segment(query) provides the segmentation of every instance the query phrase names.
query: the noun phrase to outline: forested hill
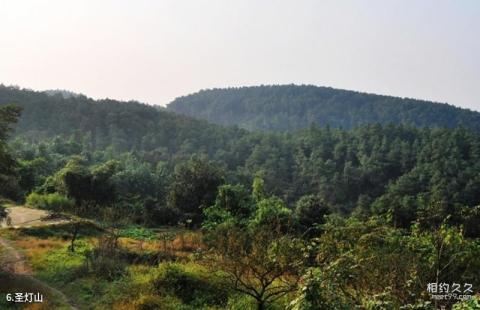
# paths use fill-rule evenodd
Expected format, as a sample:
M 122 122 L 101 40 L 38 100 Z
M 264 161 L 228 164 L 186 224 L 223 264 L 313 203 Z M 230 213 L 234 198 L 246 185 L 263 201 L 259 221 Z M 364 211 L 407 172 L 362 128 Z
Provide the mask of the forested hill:
M 308 127 L 313 123 L 323 126 L 327 124 L 337 128 L 350 129 L 366 123 L 395 124 L 403 123 L 419 127 L 443 127 L 452 128 L 461 125 L 476 131 L 480 131 L 480 113 L 455 107 L 450 105 L 412 99 L 384 96 L 323 87 L 309 86 L 285 85 L 281 86 L 262 86 L 205 90 L 186 96 L 178 98 L 168 105 L 168 110 L 220 124 L 235 124 L 249 130 L 278 131 L 290 131 Z
M 20 136 L 34 142 L 58 136 L 73 137 L 78 142 L 81 137 L 82 142 L 94 149 L 105 149 L 109 147 L 118 152 L 134 150 L 160 151 L 160 146 L 170 154 L 184 151 L 190 154 L 194 151 L 210 153 L 215 151 L 222 142 L 242 134 L 243 130 L 233 129 L 224 129 L 201 120 L 196 120 L 157 108 L 136 102 L 123 102 L 112 100 L 94 100 L 81 95 L 65 97 L 62 93 L 56 94 L 44 92 L 39 92 L 0 85 L 0 105 L 7 104 L 15 104 L 23 108 L 19 123 L 15 127 L 15 136 Z
M 349 130 L 313 126 L 293 133 L 277 133 L 251 132 L 233 127 L 224 127 L 178 115 L 139 103 L 108 100 L 95 101 L 84 96 L 65 98 L 61 95 L 53 96 L 43 93 L 0 86 L 0 104 L 15 103 L 23 107 L 20 120 L 9 142 L 13 156 L 19 162 L 17 174 L 11 177 L 10 188 L 0 187 L 0 195 L 21 198 L 35 190 L 49 193 L 51 177 L 66 167 L 67 162 L 80 159 L 92 169 L 113 159 L 118 160 L 117 183 L 120 202 L 135 197 L 135 204 L 147 205 L 149 197 L 154 197 L 158 208 L 165 206 L 172 208 L 176 214 L 192 214 L 201 218 L 202 206 L 212 206 L 219 183 L 226 182 L 248 187 L 258 175 L 262 180 L 262 192 L 279 197 L 291 207 L 305 195 L 316 195 L 336 212 L 347 213 L 354 211 L 364 215 L 379 214 L 391 216 L 396 226 L 408 227 L 414 221 L 434 217 L 435 223 L 450 216 L 450 222 L 478 229 L 477 219 L 480 202 L 480 135 L 464 128 L 444 129 L 372 124 Z M 476 230 L 469 233 L 478 236 L 480 232 Z

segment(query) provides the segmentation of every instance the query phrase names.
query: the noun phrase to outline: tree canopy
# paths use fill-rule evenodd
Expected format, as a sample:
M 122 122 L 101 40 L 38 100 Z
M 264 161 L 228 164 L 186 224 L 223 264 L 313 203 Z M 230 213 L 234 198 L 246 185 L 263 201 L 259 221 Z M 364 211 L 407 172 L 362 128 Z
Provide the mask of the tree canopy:
M 480 128 L 480 113 L 455 107 L 451 105 L 413 99 L 377 95 L 337 89 L 307 85 L 272 85 L 270 86 L 261 86 L 203 90 L 196 93 L 178 98 L 168 105 L 168 109 L 177 113 L 206 120 L 215 123 L 225 125 L 237 125 L 248 130 L 279 131 L 283 132 L 307 128 L 312 124 L 323 126 L 328 125 L 336 128 L 351 129 L 367 123 L 394 124 L 405 124 L 421 127 L 440 127 L 451 128 L 462 125 L 478 132 Z

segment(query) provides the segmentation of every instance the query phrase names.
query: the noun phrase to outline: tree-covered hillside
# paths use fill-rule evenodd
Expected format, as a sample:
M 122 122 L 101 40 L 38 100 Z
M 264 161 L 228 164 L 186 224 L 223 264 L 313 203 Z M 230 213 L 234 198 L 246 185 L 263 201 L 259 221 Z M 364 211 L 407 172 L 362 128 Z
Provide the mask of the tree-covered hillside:
M 81 95 L 66 97 L 62 94 L 55 94 L 33 91 L 0 85 L 0 105 L 9 104 L 15 104 L 24 109 L 18 124 L 15 128 L 15 135 L 23 137 L 31 141 L 39 141 L 57 136 L 68 137 L 74 135 L 77 142 L 80 142 L 79 137 L 92 149 L 105 149 L 109 147 L 118 152 L 134 150 L 156 151 L 161 152 L 160 147 L 169 153 L 178 152 L 184 150 L 213 153 L 224 141 L 246 133 L 240 130 L 220 128 L 200 120 L 194 120 L 190 118 L 173 114 L 164 110 L 136 102 L 121 102 L 113 100 L 94 100 Z M 214 149 L 205 149 L 212 146 Z
M 397 225 L 405 226 L 428 213 L 440 218 L 451 214 L 451 221 L 462 222 L 461 213 L 480 204 L 480 136 L 464 128 L 448 129 L 417 128 L 404 125 L 365 125 L 349 131 L 315 126 L 293 133 L 252 133 L 239 129 L 219 126 L 177 115 L 138 103 L 107 100 L 94 101 L 85 97 L 64 98 L 60 96 L 51 97 L 42 93 L 2 87 L 0 91 L 0 103 L 17 103 L 24 109 L 11 144 L 24 165 L 20 168 L 19 192 L 26 194 L 38 187 L 48 188 L 50 184 L 43 184 L 49 175 L 57 172 L 74 156 L 81 156 L 83 165 L 97 165 L 113 159 L 120 161 L 123 170 L 117 178 L 122 195 L 137 197 L 137 202 L 155 198 L 157 206 L 170 205 L 194 217 L 200 205 L 207 206 L 216 194 L 207 192 L 224 180 L 248 186 L 257 175 L 264 180 L 267 193 L 276 195 L 292 205 L 303 196 L 315 194 L 336 211 L 347 214 L 353 211 L 366 215 L 374 213 L 389 214 Z M 34 158 L 42 158 L 45 165 L 40 168 Z
M 463 289 L 472 286 L 471 295 L 477 294 L 480 281 L 480 134 L 466 128 L 419 128 L 407 125 L 365 124 L 350 130 L 313 125 L 298 131 L 281 133 L 257 132 L 211 124 L 138 103 L 88 99 L 84 96 L 68 97 L 0 86 L 0 217 L 9 217 L 10 208 L 3 208 L 4 198 L 49 211 L 52 217 L 72 219 L 66 226 L 21 230 L 15 238 L 34 259 L 35 272 L 86 308 L 117 309 L 345 309 L 436 309 L 440 306 L 456 309 L 478 309 L 478 300 L 433 300 L 428 288 L 434 283 L 463 283 Z M 86 218 L 101 227 L 93 234 Z M 32 236 L 49 239 L 37 241 L 41 251 L 36 251 Z
M 167 106 L 169 110 L 185 115 L 207 120 L 214 123 L 229 125 L 236 125 L 249 130 L 278 131 L 290 131 L 308 127 L 313 123 L 321 126 L 328 125 L 338 128 L 349 129 L 368 123 L 393 124 L 405 124 L 421 127 L 444 127 L 451 128 L 461 125 L 480 132 L 480 113 L 458 108 L 450 105 L 412 99 L 376 95 L 324 87 L 287 85 L 281 86 L 262 86 L 206 90 L 176 99 Z

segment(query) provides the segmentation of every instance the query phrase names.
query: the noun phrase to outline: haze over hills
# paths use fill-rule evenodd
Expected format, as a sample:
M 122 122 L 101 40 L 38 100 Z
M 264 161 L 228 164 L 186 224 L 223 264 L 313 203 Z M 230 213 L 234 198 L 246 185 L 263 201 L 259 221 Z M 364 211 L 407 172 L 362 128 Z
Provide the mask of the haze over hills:
M 177 98 L 167 106 L 170 111 L 224 125 L 236 125 L 249 130 L 276 131 L 290 131 L 308 127 L 312 124 L 327 125 L 337 128 L 350 129 L 363 124 L 373 123 L 388 124 L 406 124 L 418 127 L 441 127 L 452 128 L 461 125 L 476 131 L 480 131 L 480 113 L 450 105 L 420 100 L 363 93 L 359 92 L 307 85 L 281 85 L 277 86 L 260 86 L 233 88 L 202 90 L 196 93 Z

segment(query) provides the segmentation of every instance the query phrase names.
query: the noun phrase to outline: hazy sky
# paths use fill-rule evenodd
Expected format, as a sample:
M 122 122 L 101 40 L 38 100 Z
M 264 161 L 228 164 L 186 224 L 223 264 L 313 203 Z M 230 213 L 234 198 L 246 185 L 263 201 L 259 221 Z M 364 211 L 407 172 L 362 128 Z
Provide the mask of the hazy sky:
M 367 1 L 249 0 L 194 0 L 188 1 L 136 0 L 0 0 L 0 83 L 36 89 L 68 89 L 96 98 L 134 99 L 153 104 L 166 104 L 174 98 L 205 88 L 265 84 L 311 84 L 376 93 L 433 100 L 480 110 L 480 1 L 474 0 L 371 0 Z

